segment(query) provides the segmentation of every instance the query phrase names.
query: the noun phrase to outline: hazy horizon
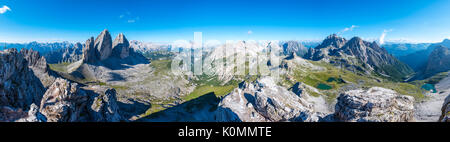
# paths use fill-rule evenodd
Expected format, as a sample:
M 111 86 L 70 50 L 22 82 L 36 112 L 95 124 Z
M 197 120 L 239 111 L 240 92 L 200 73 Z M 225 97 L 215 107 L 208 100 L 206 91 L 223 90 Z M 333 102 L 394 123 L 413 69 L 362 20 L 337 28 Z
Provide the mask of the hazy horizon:
M 133 0 L 129 1 L 117 0 L 106 1 L 68 0 L 43 0 L 37 1 L 7 0 L 0 2 L 0 42 L 15 43 L 28 43 L 34 41 L 43 43 L 48 42 L 83 42 L 91 36 L 96 36 L 104 29 L 108 29 L 113 37 L 120 33 L 124 33 L 128 39 L 146 42 L 172 42 L 178 40 L 193 40 L 193 32 L 202 32 L 205 41 L 210 40 L 274 40 L 321 41 L 327 36 L 334 33 L 347 39 L 356 36 L 368 41 L 414 43 L 436 43 L 450 37 L 450 19 L 446 16 L 450 11 L 450 0 L 425 0 L 409 1 L 405 0 L 389 1 L 382 0 L 368 1 L 344 0 L 340 1 L 322 0 L 317 1 L 307 0 L 294 1 L 290 0 L 282 0 L 277 2 L 265 1 L 208 1 L 200 0 L 180 1 L 174 0 L 162 1 L 158 0 L 152 1 Z

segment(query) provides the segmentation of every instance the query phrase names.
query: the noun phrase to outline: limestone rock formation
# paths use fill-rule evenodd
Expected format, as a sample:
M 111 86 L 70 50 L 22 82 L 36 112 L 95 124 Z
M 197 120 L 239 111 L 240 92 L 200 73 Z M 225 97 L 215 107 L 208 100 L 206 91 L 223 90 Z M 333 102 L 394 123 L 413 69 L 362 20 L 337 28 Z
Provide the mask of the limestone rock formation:
M 414 121 L 414 105 L 413 107 L 414 98 L 410 96 L 399 95 L 399 94 L 392 90 L 387 89 L 378 87 L 373 87 L 367 90 L 354 90 L 348 91 L 342 94 L 338 98 L 337 103 L 335 107 L 335 116 L 337 120 L 347 122 L 405 122 Z
M 450 95 L 448 96 L 447 96 L 444 102 L 443 106 L 441 110 L 442 110 L 442 114 L 439 120 L 441 122 L 450 122 Z
M 47 63 L 52 64 L 54 64 L 64 62 L 75 62 L 81 59 L 82 57 L 83 44 L 79 43 L 71 44 L 73 43 L 66 43 L 68 44 L 64 44 L 51 51 L 47 53 L 39 51 L 40 54 L 46 58 Z
M 39 104 L 43 93 L 45 92 L 45 88 L 39 79 L 33 72 L 33 70 L 29 68 L 29 65 L 26 58 L 14 48 L 0 51 L 0 106 L 9 106 L 14 108 L 18 108 L 27 109 L 32 103 Z M 31 66 L 42 67 L 43 63 L 37 60 L 31 60 L 29 61 L 35 64 L 30 64 Z
M 46 118 L 48 122 L 81 122 L 85 121 L 104 122 L 114 122 L 121 121 L 122 117 L 120 116 L 116 100 L 116 91 L 113 89 L 108 89 L 96 87 L 81 87 L 76 83 L 72 83 L 64 79 L 58 78 L 52 86 L 48 89 L 43 98 L 41 104 L 40 111 Z
M 49 87 L 47 91 L 44 95 L 40 107 L 40 112 L 46 116 L 48 122 L 75 122 L 81 120 L 80 115 L 82 113 L 86 113 L 85 109 L 87 105 L 87 101 L 89 100 L 87 93 L 79 87 L 77 83 L 72 83 L 63 79 L 59 78 L 55 80 L 52 86 Z
M 307 53 L 308 49 L 299 42 L 295 41 L 288 41 L 282 44 L 283 52 L 284 55 L 289 55 L 293 53 L 300 57 L 302 57 Z
M 360 72 L 369 74 L 373 72 L 385 76 L 395 79 L 399 80 L 413 73 L 413 70 L 408 66 L 400 61 L 392 55 L 388 53 L 386 49 L 380 47 L 377 43 L 373 42 L 372 43 L 365 41 L 358 37 L 355 37 L 348 41 L 334 34 L 327 37 L 319 46 L 310 49 L 304 57 L 307 59 L 316 60 L 314 61 L 322 60 L 330 63 L 336 66 L 342 67 L 354 72 Z
M 111 55 L 112 51 L 112 39 L 110 34 L 108 30 L 105 29 L 105 30 L 100 33 L 100 34 L 95 40 L 94 46 L 97 50 L 99 54 L 99 60 L 104 60 L 108 58 Z
M 116 38 L 113 43 L 113 55 L 122 59 L 128 57 L 130 54 L 130 45 L 128 41 L 125 36 L 121 33 L 116 37 Z
M 27 62 L 28 63 L 28 67 L 32 70 L 35 76 L 38 77 L 42 84 L 46 88 L 52 84 L 56 78 L 55 79 L 56 74 L 52 71 L 50 70 L 45 58 L 41 56 L 40 56 L 39 52 L 35 51 L 34 52 L 31 48 L 30 50 L 25 49 L 21 49 L 20 53 L 22 54 L 24 58 Z
M 29 109 L 26 117 L 21 118 L 18 120 L 15 121 L 17 122 L 47 122 L 47 120 L 45 116 L 39 112 L 39 107 L 37 105 L 33 104 L 31 104 L 30 109 Z
M 430 77 L 436 74 L 436 73 L 445 72 L 450 70 L 450 49 L 446 47 L 440 45 L 434 48 L 434 49 L 429 56 L 428 59 L 427 63 L 424 68 L 423 75 L 426 79 L 426 77 Z
M 85 62 L 92 63 L 96 61 L 98 57 L 97 58 L 98 53 L 94 46 L 94 38 L 92 37 L 86 41 L 85 46 L 83 49 L 83 62 Z
M 275 84 L 271 78 L 264 78 L 250 83 L 246 82 L 239 83 L 239 88 L 237 88 L 231 93 L 224 97 L 219 104 L 217 111 L 216 109 L 215 117 L 216 121 L 223 121 L 227 122 L 232 121 L 255 122 L 265 122 L 288 121 L 318 121 L 319 119 L 313 109 L 313 106 L 300 97 L 284 88 Z
M 86 90 L 90 90 L 94 92 L 89 95 L 90 96 L 89 113 L 91 116 L 91 121 L 100 122 L 117 122 L 123 120 L 119 112 L 116 95 L 116 90 L 114 89 L 107 88 L 98 86 L 94 86 L 92 87 L 86 88 Z

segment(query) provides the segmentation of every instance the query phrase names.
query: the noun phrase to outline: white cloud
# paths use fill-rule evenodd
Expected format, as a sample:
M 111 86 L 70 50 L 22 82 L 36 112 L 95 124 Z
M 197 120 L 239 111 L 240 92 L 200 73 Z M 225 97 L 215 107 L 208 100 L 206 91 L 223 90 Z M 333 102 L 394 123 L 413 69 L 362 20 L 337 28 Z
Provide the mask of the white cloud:
M 8 11 L 12 11 L 11 10 L 8 6 L 4 5 L 4 6 L 0 8 L 0 14 L 2 14 Z
M 250 30 L 246 33 L 249 35 L 253 33 L 253 32 L 254 31 Z
M 387 34 L 387 33 L 392 31 L 392 29 L 388 29 L 390 30 L 384 30 L 378 41 L 379 41 L 380 46 L 381 45 L 384 44 L 385 40 L 384 40 Z
M 337 33 L 340 34 L 341 34 L 348 31 L 353 31 L 353 29 L 360 27 L 356 25 L 351 25 L 353 26 L 345 28 L 341 31 Z
M 137 22 L 140 18 L 138 17 L 134 17 L 136 18 L 128 19 L 127 22 L 129 23 L 133 23 Z

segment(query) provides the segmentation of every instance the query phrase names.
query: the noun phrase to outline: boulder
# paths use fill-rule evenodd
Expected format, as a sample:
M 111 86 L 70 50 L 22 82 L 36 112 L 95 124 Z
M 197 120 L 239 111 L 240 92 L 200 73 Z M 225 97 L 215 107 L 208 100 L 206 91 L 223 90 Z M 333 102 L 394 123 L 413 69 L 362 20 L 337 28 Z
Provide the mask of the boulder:
M 237 88 L 231 93 L 225 96 L 220 102 L 218 108 L 215 113 L 215 117 L 216 121 L 221 121 L 228 122 L 232 121 L 255 122 L 267 122 L 290 121 L 298 121 L 302 122 L 307 121 L 318 121 L 319 119 L 316 113 L 314 112 L 312 104 L 309 103 L 295 94 L 282 87 L 275 84 L 271 78 L 264 78 L 250 83 L 246 82 L 239 83 L 239 88 Z
M 55 82 L 47 91 L 44 95 L 41 104 L 40 111 L 46 118 L 48 122 L 82 122 L 86 121 L 99 122 L 117 122 L 123 120 L 119 112 L 117 103 L 116 94 L 116 90 L 98 86 L 93 86 L 81 87 L 76 83 L 71 83 L 71 82 L 61 78 L 58 78 Z
M 119 110 L 117 102 L 116 94 L 116 90 L 114 89 L 107 88 L 98 86 L 93 86 L 86 89 L 93 91 L 90 95 L 89 113 L 91 117 L 91 121 L 100 122 L 118 122 L 122 120 L 124 120 L 119 113 Z
M 335 116 L 338 121 L 351 122 L 405 122 L 414 121 L 414 98 L 410 96 L 401 95 L 396 92 L 395 91 L 379 87 L 373 87 L 365 91 L 361 89 L 348 91 L 342 94 L 338 97 L 336 106 L 335 107 Z
M 80 114 L 82 113 L 86 113 L 85 109 L 87 105 L 87 101 L 89 100 L 88 96 L 85 91 L 81 89 L 77 83 L 72 83 L 62 78 L 58 78 L 48 89 L 44 95 L 42 101 L 41 99 L 40 112 L 46 117 L 48 122 L 72 122 L 81 121 Z

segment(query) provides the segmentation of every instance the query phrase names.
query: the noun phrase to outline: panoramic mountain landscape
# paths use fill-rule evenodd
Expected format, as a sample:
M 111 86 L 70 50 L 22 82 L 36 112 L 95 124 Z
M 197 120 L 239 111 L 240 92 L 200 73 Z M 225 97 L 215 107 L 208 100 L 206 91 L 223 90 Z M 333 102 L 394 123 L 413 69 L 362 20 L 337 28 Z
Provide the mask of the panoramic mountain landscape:
M 255 17 L 238 18 L 242 13 L 230 12 L 243 7 L 227 4 L 215 8 L 232 7 L 231 11 L 206 8 L 200 14 L 188 7 L 178 7 L 182 12 L 173 11 L 165 13 L 154 9 L 147 12 L 142 6 L 150 3 L 140 1 L 135 4 L 127 3 L 128 9 L 119 9 L 115 12 L 95 7 L 98 2 L 82 9 L 91 13 L 62 12 L 71 18 L 60 18 L 60 13 L 51 10 L 37 12 L 45 17 L 40 20 L 22 13 L 27 9 L 39 11 L 21 2 L 12 1 L 0 4 L 0 17 L 0 102 L 0 122 L 450 122 L 450 34 L 449 19 L 426 22 L 442 29 L 432 29 L 428 26 L 418 27 L 406 23 L 428 20 L 426 15 L 436 11 L 423 11 L 419 7 L 431 7 L 439 5 L 438 10 L 448 10 L 448 1 L 419 2 L 408 5 L 410 9 L 417 9 L 394 15 L 395 10 L 387 8 L 380 15 L 371 8 L 365 9 L 358 8 L 362 13 L 349 15 L 341 10 L 335 11 L 344 15 L 334 17 L 323 13 L 310 13 L 316 9 L 299 10 L 291 6 L 304 4 L 317 8 L 316 2 L 294 3 L 282 9 L 265 11 L 261 13 L 249 12 Z M 266 3 L 255 6 L 246 2 L 241 4 L 261 11 L 259 7 L 270 7 Z M 54 3 L 73 8 L 80 5 L 63 2 Z M 344 8 L 360 7 L 362 3 L 340 5 Z M 226 20 L 218 19 L 213 15 L 205 14 L 208 10 Z M 307 13 L 323 19 L 318 19 L 300 15 Z M 375 14 L 379 21 L 366 20 Z M 168 3 L 157 3 L 156 6 L 167 7 Z M 91 16 L 94 12 L 101 13 L 103 17 Z M 122 6 L 110 3 L 111 9 Z M 321 10 L 330 9 L 325 3 Z M 275 8 L 287 5 L 274 4 Z M 404 3 L 400 2 L 392 5 L 400 6 Z M 397 17 L 400 22 L 391 22 Z M 419 18 L 407 19 L 414 16 Z M 244 13 L 242 17 L 250 15 Z

